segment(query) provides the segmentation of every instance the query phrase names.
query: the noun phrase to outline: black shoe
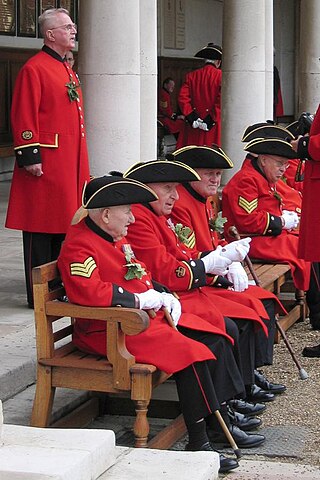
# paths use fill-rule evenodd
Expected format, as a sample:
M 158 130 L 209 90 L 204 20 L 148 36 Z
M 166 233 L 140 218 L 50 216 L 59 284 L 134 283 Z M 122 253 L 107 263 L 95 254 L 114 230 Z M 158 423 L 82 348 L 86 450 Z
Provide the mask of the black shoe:
M 239 448 L 253 448 L 258 446 L 265 442 L 265 438 L 262 434 L 253 434 L 247 433 L 243 431 L 237 427 L 232 424 L 229 429 L 233 437 L 235 442 Z M 216 444 L 220 444 L 225 447 L 230 447 L 230 444 L 223 432 L 217 432 L 210 429 L 207 429 L 208 438 L 212 443 Z
M 277 384 L 269 382 L 266 378 L 261 371 L 257 370 L 254 371 L 255 384 L 259 387 L 265 391 L 269 392 L 267 393 L 279 394 L 283 393 L 286 389 L 286 386 L 282 384 Z
M 315 358 L 319 358 L 320 356 L 320 344 L 312 347 L 305 347 L 302 352 L 302 354 L 304 357 Z
M 253 403 L 247 402 L 243 400 L 239 400 L 235 399 L 236 400 L 231 400 L 227 403 L 232 409 L 247 416 L 253 416 L 262 414 L 266 409 L 266 405 L 259 403 Z
M 229 471 L 239 467 L 237 460 L 229 458 L 226 457 L 218 452 L 216 453 L 219 453 L 220 464 L 219 473 L 224 473 L 229 472 Z M 191 444 L 187 444 L 185 448 L 187 451 L 216 451 L 209 442 L 204 443 L 200 448 L 193 448 Z
M 228 415 L 231 424 L 236 426 L 240 428 L 240 429 L 244 431 L 248 431 L 256 429 L 262 424 L 262 422 L 260 418 L 253 417 L 249 417 L 245 415 L 235 411 L 229 407 L 228 408 Z
M 275 395 L 266 391 L 261 389 L 261 388 L 254 384 L 252 385 L 251 385 L 247 391 L 247 395 L 246 399 L 250 402 L 269 402 L 274 400 L 275 399 Z

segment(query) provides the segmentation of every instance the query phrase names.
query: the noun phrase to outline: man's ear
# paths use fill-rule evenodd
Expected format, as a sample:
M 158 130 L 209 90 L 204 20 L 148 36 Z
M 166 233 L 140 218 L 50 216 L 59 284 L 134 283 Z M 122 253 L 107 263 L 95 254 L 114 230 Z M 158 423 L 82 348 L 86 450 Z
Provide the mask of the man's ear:
M 103 222 L 107 224 L 109 223 L 109 210 L 110 209 L 107 208 L 103 209 L 101 216 Z
M 51 42 L 55 42 L 55 39 L 53 31 L 49 29 L 45 33 L 45 38 L 49 41 Z

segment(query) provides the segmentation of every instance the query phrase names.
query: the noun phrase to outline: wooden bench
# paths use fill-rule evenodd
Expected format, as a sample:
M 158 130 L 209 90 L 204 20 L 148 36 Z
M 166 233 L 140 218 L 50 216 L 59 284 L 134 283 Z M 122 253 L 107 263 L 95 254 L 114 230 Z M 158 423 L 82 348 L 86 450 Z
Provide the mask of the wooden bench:
M 148 314 L 141 310 L 116 307 L 117 308 L 85 307 L 58 300 L 66 294 L 63 287 L 52 289 L 48 286 L 60 280 L 56 262 L 52 262 L 33 269 L 34 295 L 34 308 L 36 327 L 37 361 L 37 381 L 31 421 L 31 425 L 38 427 L 75 425 L 74 418 L 80 419 L 80 423 L 88 423 L 88 418 L 99 415 L 97 398 L 93 398 L 64 421 L 59 420 L 56 424 L 51 424 L 51 415 L 56 387 L 123 395 L 127 391 L 135 405 L 136 416 L 133 428 L 136 447 L 168 448 L 185 434 L 186 429 L 181 415 L 148 443 L 149 427 L 147 414 L 153 388 L 165 381 L 169 376 L 152 365 L 136 363 L 134 357 L 127 350 L 125 344 L 125 335 L 137 335 L 149 326 Z M 75 347 L 71 340 L 74 318 L 98 319 L 108 323 L 107 347 L 108 354 L 104 357 L 86 354 Z M 90 414 L 82 412 L 90 410 Z
M 304 321 L 306 316 L 306 309 L 304 292 L 295 289 L 293 285 L 290 267 L 288 264 L 284 264 L 262 263 L 253 261 L 253 266 L 256 274 L 263 288 L 274 293 L 282 302 L 288 311 L 288 315 L 279 316 L 279 323 L 283 329 L 285 331 L 297 321 Z M 279 331 L 276 331 L 275 342 L 279 344 L 280 338 Z M 252 276 L 246 267 L 249 279 L 253 281 Z

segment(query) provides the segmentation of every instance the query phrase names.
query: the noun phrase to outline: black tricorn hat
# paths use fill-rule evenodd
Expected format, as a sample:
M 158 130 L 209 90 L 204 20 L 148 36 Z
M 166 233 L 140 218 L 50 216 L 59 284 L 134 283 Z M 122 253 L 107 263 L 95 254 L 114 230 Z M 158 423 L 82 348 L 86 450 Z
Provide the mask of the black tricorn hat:
M 216 44 L 210 43 L 208 43 L 208 45 L 204 47 L 200 50 L 194 55 L 196 57 L 205 59 L 210 60 L 221 60 L 222 56 L 222 47 Z
M 170 160 L 178 161 L 192 168 L 200 168 L 223 169 L 228 169 L 234 166 L 230 158 L 226 154 L 220 147 L 216 145 L 212 145 L 212 147 L 203 146 L 199 146 L 189 145 L 190 146 L 183 147 L 170 154 L 168 154 L 166 158 Z
M 155 201 L 158 197 L 149 187 L 137 181 L 116 176 L 104 176 L 100 177 L 96 177 L 83 187 L 82 206 L 87 209 L 100 208 L 138 203 L 146 203 Z
M 283 127 L 267 122 L 253 124 L 248 126 L 245 130 L 242 137 L 241 142 L 249 142 L 255 139 L 262 138 L 278 138 L 286 140 L 290 139 L 294 139 L 294 137 L 290 131 Z
M 293 149 L 291 143 L 283 139 L 277 138 L 257 138 L 248 143 L 244 148 L 247 152 L 258 154 L 271 155 L 284 157 L 290 159 L 297 158 L 297 153 Z
M 156 160 L 152 161 L 138 163 L 132 166 L 123 174 L 124 178 L 130 178 L 145 183 L 157 183 L 172 182 L 183 183 L 193 181 L 200 180 L 199 175 L 190 167 L 179 162 L 166 160 Z

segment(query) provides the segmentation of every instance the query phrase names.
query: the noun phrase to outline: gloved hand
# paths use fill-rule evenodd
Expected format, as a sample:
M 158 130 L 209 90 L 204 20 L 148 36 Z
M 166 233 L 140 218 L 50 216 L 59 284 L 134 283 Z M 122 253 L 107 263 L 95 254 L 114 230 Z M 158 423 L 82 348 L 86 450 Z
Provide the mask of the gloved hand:
M 248 288 L 248 277 L 245 271 L 240 262 L 233 262 L 229 267 L 229 269 L 227 275 L 227 279 L 231 282 L 232 282 L 234 286 L 234 290 L 238 292 L 242 292 Z
M 293 211 L 283 210 L 281 218 L 282 218 L 283 225 L 283 229 L 288 230 L 289 230 L 293 229 L 297 227 L 299 223 L 299 218 L 296 212 Z
M 206 273 L 218 275 L 226 275 L 227 271 L 227 267 L 233 262 L 220 254 L 221 250 L 221 246 L 217 246 L 216 250 L 212 251 L 207 255 L 202 258 L 201 259 L 204 264 L 205 270 Z
M 146 310 L 153 309 L 156 311 L 160 309 L 163 305 L 164 303 L 163 298 L 161 293 L 153 289 L 150 289 L 145 292 L 141 293 L 135 293 L 134 295 L 138 298 L 139 304 L 138 308 Z
M 221 254 L 223 256 L 225 256 L 234 262 L 241 262 L 245 258 L 249 251 L 250 247 L 251 238 L 250 237 L 246 237 L 246 238 L 232 242 L 222 247 Z
M 181 315 L 181 305 L 178 299 L 177 299 L 171 294 L 162 292 L 161 294 L 163 298 L 163 306 L 167 309 L 171 316 L 173 320 L 175 327 L 178 323 Z
M 200 118 L 196 119 L 198 120 L 193 121 L 192 126 L 192 128 L 196 129 L 197 128 L 201 128 L 200 126 L 203 122 L 204 121 Z
M 199 127 L 198 128 L 205 131 L 209 131 L 207 124 L 207 122 L 206 124 L 203 120 L 199 125 Z

